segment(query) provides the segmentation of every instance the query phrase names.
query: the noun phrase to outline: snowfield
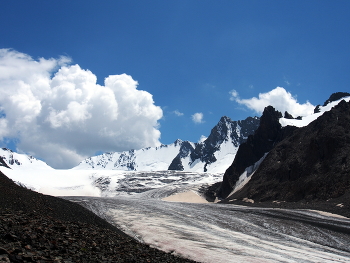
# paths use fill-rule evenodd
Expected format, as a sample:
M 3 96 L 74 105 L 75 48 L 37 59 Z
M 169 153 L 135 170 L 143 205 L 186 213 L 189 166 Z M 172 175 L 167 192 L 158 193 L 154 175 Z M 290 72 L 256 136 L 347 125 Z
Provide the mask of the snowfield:
M 1 166 L 0 170 L 7 176 L 17 183 L 30 189 L 44 194 L 56 196 L 83 196 L 106 197 L 113 197 L 119 195 L 131 195 L 167 186 L 175 188 L 205 184 L 212 184 L 222 180 L 222 174 L 202 173 L 171 171 L 141 172 L 129 171 L 107 170 L 76 170 L 72 169 L 68 170 L 43 169 L 37 170 L 9 169 Z

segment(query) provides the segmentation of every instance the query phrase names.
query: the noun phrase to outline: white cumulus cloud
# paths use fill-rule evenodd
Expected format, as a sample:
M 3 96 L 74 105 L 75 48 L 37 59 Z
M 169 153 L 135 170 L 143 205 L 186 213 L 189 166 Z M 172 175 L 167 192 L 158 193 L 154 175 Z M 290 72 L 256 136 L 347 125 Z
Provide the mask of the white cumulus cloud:
M 231 96 L 229 100 L 235 101 L 240 104 L 245 106 L 254 111 L 261 114 L 266 106 L 270 105 L 279 111 L 283 113 L 287 111 L 295 117 L 300 116 L 305 116 L 313 113 L 315 106 L 308 101 L 306 103 L 300 104 L 295 97 L 293 97 L 291 93 L 286 91 L 283 87 L 276 87 L 276 88 L 266 93 L 260 93 L 258 98 L 254 97 L 249 99 L 240 99 L 239 95 L 237 91 L 233 90 L 229 92 Z
M 82 159 L 92 155 L 97 151 L 121 151 L 159 145 L 160 132 L 158 128 L 158 120 L 162 118 L 163 113 L 160 107 L 155 105 L 151 94 L 145 91 L 137 89 L 138 83 L 130 76 L 125 74 L 108 76 L 105 80 L 104 85 L 97 84 L 97 78 L 91 71 L 82 69 L 79 65 L 70 65 L 70 60 L 64 56 L 58 59 L 47 59 L 41 58 L 36 60 L 25 54 L 9 49 L 0 49 L 0 140 L 7 138 L 14 138 L 18 140 L 18 151 L 26 152 L 43 159 L 50 165 L 57 168 L 67 168 L 78 164 Z
M 204 122 L 203 119 L 204 115 L 203 117 L 203 113 L 199 112 L 201 113 L 196 113 L 192 115 L 192 121 L 197 124 L 203 123 Z

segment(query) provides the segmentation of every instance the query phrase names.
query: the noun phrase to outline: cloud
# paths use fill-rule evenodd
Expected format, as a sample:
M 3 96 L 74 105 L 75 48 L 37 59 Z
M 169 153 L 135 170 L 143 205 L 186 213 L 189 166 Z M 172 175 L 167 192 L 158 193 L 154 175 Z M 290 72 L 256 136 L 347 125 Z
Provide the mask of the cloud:
M 232 90 L 228 93 L 231 95 L 230 100 L 233 101 L 234 101 L 238 98 L 239 98 L 238 92 L 236 90 Z
M 203 117 L 203 113 L 196 113 L 192 115 L 192 121 L 197 124 L 200 124 L 204 122 L 203 119 L 204 115 Z
M 206 136 L 202 135 L 201 134 L 200 140 L 199 138 L 198 143 L 200 143 L 204 142 L 207 138 Z
M 182 113 L 177 110 L 176 110 L 172 112 L 174 113 L 174 114 L 178 116 L 182 116 L 185 114 L 183 113 Z
M 292 94 L 281 87 L 276 87 L 276 88 L 266 93 L 260 93 L 258 98 L 254 97 L 250 99 L 240 99 L 237 91 L 233 90 L 229 92 L 231 96 L 229 100 L 235 101 L 240 104 L 245 106 L 254 111 L 260 114 L 262 113 L 265 107 L 271 105 L 278 110 L 283 113 L 287 111 L 295 117 L 300 116 L 305 116 L 313 113 L 315 106 L 308 102 L 302 104 L 298 103 L 296 98 L 292 96 Z
M 155 105 L 151 94 L 145 91 L 137 89 L 138 83 L 130 76 L 125 74 L 108 76 L 103 85 L 96 84 L 97 78 L 91 71 L 82 69 L 79 65 L 70 65 L 70 59 L 63 57 L 56 59 L 46 59 L 42 58 L 35 60 L 28 55 L 10 49 L 0 49 L 0 141 L 6 138 L 18 138 L 17 150 L 28 153 L 43 159 L 50 165 L 56 168 L 67 168 L 76 165 L 85 158 L 92 155 L 97 151 L 121 151 L 159 145 L 160 132 L 158 128 L 158 120 L 162 118 L 163 113 L 161 108 Z

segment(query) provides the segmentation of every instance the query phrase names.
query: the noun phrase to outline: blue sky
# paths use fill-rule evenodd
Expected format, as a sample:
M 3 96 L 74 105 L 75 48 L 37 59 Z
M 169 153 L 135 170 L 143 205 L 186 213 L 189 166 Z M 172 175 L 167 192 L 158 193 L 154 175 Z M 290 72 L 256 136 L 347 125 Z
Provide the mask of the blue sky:
M 11 66 L 31 69 L 0 76 L 2 88 L 0 95 L 1 110 L 0 137 L 2 144 L 15 150 L 30 153 L 56 167 L 72 167 L 79 158 L 86 157 L 98 151 L 121 151 L 159 143 L 168 144 L 179 138 L 197 142 L 202 135 L 207 136 L 223 114 L 236 121 L 251 116 L 259 116 L 265 104 L 288 105 L 291 112 L 297 114 L 325 101 L 332 92 L 349 91 L 350 71 L 350 2 L 345 0 L 331 1 L 224 1 L 79 1 L 54 0 L 50 1 L 3 0 L 0 4 L 0 49 L 3 49 L 1 69 L 4 73 Z M 78 85 L 77 78 L 96 76 L 98 85 L 108 88 L 108 92 L 94 92 L 91 82 L 89 95 L 68 100 L 64 103 L 52 94 L 44 98 L 35 86 L 32 78 L 39 69 L 38 76 L 48 83 L 62 67 L 66 67 L 65 84 Z M 115 100 L 102 103 L 102 94 L 114 91 Z M 111 75 L 118 75 L 118 85 L 127 85 L 122 89 L 116 86 L 116 78 L 109 78 L 114 84 L 105 85 L 105 79 Z M 47 157 L 49 145 L 61 149 L 51 157 Z M 114 108 L 116 117 L 107 115 L 106 110 Z M 57 76 L 55 83 L 62 88 L 63 79 Z M 102 104 L 106 109 L 98 115 L 97 106 Z M 106 120 L 113 120 L 116 125 L 109 127 Z M 26 88 L 17 85 L 21 81 L 27 84 Z M 129 94 L 122 103 L 118 98 Z M 126 120 L 121 121 L 122 116 L 131 116 Z M 133 113 L 126 113 L 129 108 L 133 108 Z M 7 84 L 15 79 L 17 84 Z M 47 88 L 52 90 L 52 84 L 47 84 Z M 8 97 L 15 98 L 8 104 Z M 35 116 L 30 116 L 29 112 L 35 112 Z M 79 133 L 74 133 L 73 129 L 79 129 Z M 25 137 L 31 130 L 33 135 Z

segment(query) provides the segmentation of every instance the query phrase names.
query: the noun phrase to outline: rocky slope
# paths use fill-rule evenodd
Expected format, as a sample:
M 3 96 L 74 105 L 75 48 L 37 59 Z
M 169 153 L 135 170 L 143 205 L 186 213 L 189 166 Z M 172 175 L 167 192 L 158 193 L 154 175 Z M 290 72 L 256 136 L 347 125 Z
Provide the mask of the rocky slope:
M 241 145 L 234 161 L 225 174 L 220 189 L 219 194 L 228 201 L 245 199 L 256 202 L 273 202 L 278 203 L 282 201 L 289 202 L 321 202 L 349 209 L 350 205 L 350 123 L 350 103 L 343 100 L 331 110 L 325 113 L 307 126 L 299 128 L 289 126 L 281 127 L 278 120 L 282 114 L 270 107 L 266 108 L 261 119 L 261 124 L 254 135 L 248 138 L 247 142 Z M 259 167 L 253 171 L 248 181 L 241 188 L 235 189 L 243 173 L 264 156 Z
M 61 199 L 36 193 L 15 184 L 0 172 L 0 262 L 100 262 L 192 262 L 192 261 L 176 257 L 135 241 L 116 228 L 86 209 L 77 204 Z
M 260 160 L 263 156 L 273 148 L 275 144 L 288 135 L 296 128 L 290 126 L 283 128 L 279 122 L 279 120 L 283 115 L 271 106 L 265 107 L 265 109 L 260 119 L 260 124 L 254 135 L 250 135 L 245 143 L 241 144 L 231 166 L 225 172 L 219 193 L 219 197 L 227 197 L 232 191 L 239 179 L 239 178 L 246 168 L 252 166 Z

